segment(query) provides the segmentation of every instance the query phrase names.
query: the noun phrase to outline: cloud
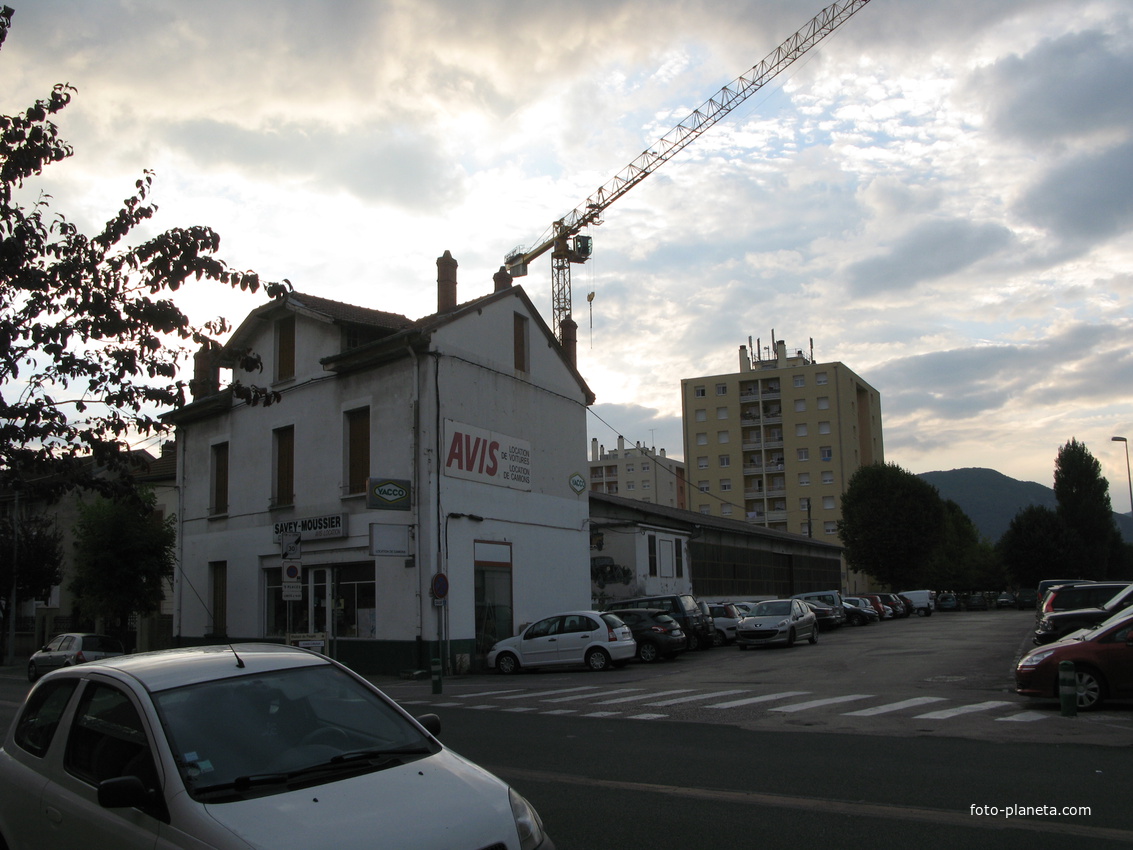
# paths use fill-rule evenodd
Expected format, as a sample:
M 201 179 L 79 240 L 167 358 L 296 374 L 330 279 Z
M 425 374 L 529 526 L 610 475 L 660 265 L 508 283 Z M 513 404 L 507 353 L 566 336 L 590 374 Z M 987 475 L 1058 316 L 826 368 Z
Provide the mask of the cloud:
M 855 296 L 872 296 L 911 288 L 922 282 L 930 281 L 959 272 L 1008 247 L 1012 241 L 1012 234 L 1005 226 L 988 222 L 978 223 L 953 219 L 949 220 L 930 220 L 917 225 L 897 239 L 888 253 L 857 262 L 849 266 L 846 273 L 850 293 Z

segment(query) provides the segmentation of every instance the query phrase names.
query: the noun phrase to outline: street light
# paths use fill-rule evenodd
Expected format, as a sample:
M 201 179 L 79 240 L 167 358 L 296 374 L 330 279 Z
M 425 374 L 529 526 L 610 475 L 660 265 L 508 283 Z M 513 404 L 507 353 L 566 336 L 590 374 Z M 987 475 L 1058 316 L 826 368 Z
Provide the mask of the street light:
M 1120 436 L 1114 436 L 1110 440 L 1124 443 L 1127 463 L 1127 480 L 1129 484 L 1131 515 L 1133 515 L 1133 475 L 1130 471 L 1130 463 L 1128 441 L 1126 437 Z

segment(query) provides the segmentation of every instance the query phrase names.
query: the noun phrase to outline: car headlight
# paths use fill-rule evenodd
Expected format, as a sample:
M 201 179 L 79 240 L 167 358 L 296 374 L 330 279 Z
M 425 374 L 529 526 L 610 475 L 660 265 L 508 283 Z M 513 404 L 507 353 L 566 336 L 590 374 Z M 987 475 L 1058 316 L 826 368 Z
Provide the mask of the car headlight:
M 543 843 L 545 837 L 541 820 L 537 813 L 528 801 L 513 789 L 509 788 L 509 799 L 520 841 L 520 850 L 533 850 Z
M 790 619 L 784 619 L 777 624 L 777 628 L 782 628 L 787 627 L 790 623 Z
M 1034 667 L 1054 654 L 1055 650 L 1051 649 L 1036 652 L 1023 658 L 1019 663 L 1019 668 L 1028 667 Z

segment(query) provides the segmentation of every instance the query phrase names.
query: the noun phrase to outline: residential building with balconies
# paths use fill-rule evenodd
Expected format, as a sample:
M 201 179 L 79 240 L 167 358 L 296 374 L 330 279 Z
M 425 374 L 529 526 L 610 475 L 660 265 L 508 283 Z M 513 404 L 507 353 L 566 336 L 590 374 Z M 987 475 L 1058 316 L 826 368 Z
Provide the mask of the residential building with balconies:
M 590 491 L 661 505 L 683 509 L 687 507 L 686 494 L 685 465 L 681 461 L 668 457 L 664 448 L 658 450 L 637 444 L 627 448 L 624 437 L 618 436 L 616 449 L 606 450 L 605 446 L 600 446 L 596 438 L 592 438 L 589 465 Z

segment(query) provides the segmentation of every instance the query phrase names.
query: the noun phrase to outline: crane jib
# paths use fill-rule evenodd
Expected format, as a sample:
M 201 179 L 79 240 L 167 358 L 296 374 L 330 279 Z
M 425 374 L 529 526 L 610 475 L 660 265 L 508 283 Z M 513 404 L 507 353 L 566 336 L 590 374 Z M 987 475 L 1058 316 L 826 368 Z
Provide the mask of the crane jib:
M 863 7 L 870 0 L 847 0 L 827 6 L 759 63 L 721 89 L 602 186 L 583 203 L 552 225 L 550 238 L 542 238 L 532 250 L 515 249 L 504 259 L 512 275 L 525 274 L 528 263 L 587 226 L 600 224 L 601 212 L 641 182 L 820 42 Z M 556 264 L 552 295 L 554 327 L 557 333 L 562 319 L 570 314 L 569 263 Z

